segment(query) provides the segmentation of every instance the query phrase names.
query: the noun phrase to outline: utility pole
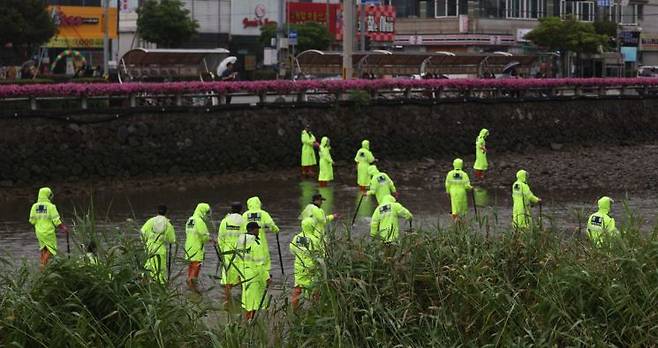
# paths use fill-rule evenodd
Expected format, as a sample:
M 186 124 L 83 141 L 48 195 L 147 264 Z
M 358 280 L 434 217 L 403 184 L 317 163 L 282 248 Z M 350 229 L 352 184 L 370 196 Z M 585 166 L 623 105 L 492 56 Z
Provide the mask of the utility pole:
M 343 67 L 342 71 L 343 79 L 348 80 L 352 79 L 353 72 L 352 61 L 352 57 L 355 31 L 354 30 L 354 22 L 355 16 L 354 12 L 355 8 L 355 4 L 354 0 L 343 0 Z
M 360 18 L 360 51 L 364 51 L 366 50 L 365 43 L 366 30 L 365 19 L 365 13 L 366 5 L 363 0 L 359 0 Z
M 110 59 L 109 48 L 109 0 L 103 0 L 103 76 L 109 76 L 109 60 Z
M 325 16 L 328 31 L 331 33 L 330 18 L 330 0 L 326 0 L 326 18 Z
M 282 45 L 284 33 L 284 21 L 286 17 L 285 14 L 286 11 L 285 6 L 286 0 L 279 0 L 279 9 L 277 37 L 278 56 L 279 76 L 282 77 L 286 74 L 285 73 L 282 68 L 285 67 L 285 62 L 287 57 L 284 56 L 283 51 L 283 45 Z

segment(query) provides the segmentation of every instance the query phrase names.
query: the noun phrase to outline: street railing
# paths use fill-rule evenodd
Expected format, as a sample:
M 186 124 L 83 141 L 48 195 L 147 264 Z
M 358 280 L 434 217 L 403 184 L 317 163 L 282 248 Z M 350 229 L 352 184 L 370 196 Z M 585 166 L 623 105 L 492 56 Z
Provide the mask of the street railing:
M 222 105 L 230 98 L 233 104 L 248 105 L 260 105 L 290 103 L 332 103 L 349 100 L 356 101 L 421 101 L 430 102 L 515 99 L 522 100 L 573 98 L 648 97 L 658 96 L 658 78 L 592 78 L 586 79 L 570 78 L 566 79 L 461 79 L 413 80 L 391 79 L 369 80 L 332 80 L 208 82 L 136 83 L 114 84 L 84 84 L 76 83 L 33 85 L 0 85 L 0 113 L 30 110 L 63 110 L 107 108 L 140 108 L 173 106 L 182 107 L 204 107 Z

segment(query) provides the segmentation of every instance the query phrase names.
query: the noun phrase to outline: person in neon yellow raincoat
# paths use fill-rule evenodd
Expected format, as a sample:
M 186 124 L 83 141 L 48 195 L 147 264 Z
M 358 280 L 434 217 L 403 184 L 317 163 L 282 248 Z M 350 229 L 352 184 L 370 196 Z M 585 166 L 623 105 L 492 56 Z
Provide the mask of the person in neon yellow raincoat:
M 476 140 L 476 159 L 473 167 L 475 171 L 475 177 L 479 179 L 483 179 L 484 175 L 488 168 L 487 154 L 486 141 L 486 136 L 487 138 L 490 132 L 486 129 L 482 129 L 479 134 Z
M 450 196 L 451 202 L 451 209 L 452 217 L 456 220 L 465 216 L 468 211 L 468 198 L 467 191 L 472 189 L 468 175 L 463 170 L 463 160 L 458 158 L 453 161 L 453 169 L 446 175 L 445 183 L 446 193 Z
M 527 182 L 528 174 L 525 170 L 519 170 L 516 175 L 517 180 L 512 187 L 513 209 L 512 213 L 513 217 L 513 226 L 517 229 L 527 229 L 530 225 L 532 221 L 531 214 L 531 204 L 536 204 L 542 201 L 533 194 Z
M 258 196 L 247 199 L 247 211 L 243 213 L 243 224 L 242 231 L 246 233 L 246 224 L 250 222 L 257 222 L 260 227 L 259 236 L 260 244 L 264 247 L 267 252 L 266 257 L 266 265 L 267 273 L 269 274 L 271 270 L 271 261 L 268 243 L 265 233 L 266 233 L 265 228 L 269 229 L 272 233 L 279 233 L 279 228 L 275 223 L 268 212 L 262 209 L 262 204 Z
M 403 218 L 410 221 L 413 217 L 409 210 L 399 203 L 397 203 L 394 197 L 389 195 L 383 199 L 383 203 L 378 206 L 373 214 L 371 222 L 370 235 L 374 238 L 379 238 L 388 243 L 396 243 L 399 239 L 399 218 Z
M 311 288 L 316 276 L 317 258 L 321 257 L 324 249 L 322 240 L 317 238 L 318 234 L 316 230 L 316 221 L 310 217 L 302 220 L 301 225 L 302 231 L 293 237 L 289 247 L 291 254 L 295 256 L 294 267 L 294 279 L 295 277 L 294 287 L 291 298 L 291 302 L 294 309 L 298 308 L 301 294 Z
M 316 158 L 315 151 L 314 147 L 317 146 L 316 138 L 310 130 L 310 126 L 307 124 L 301 134 L 302 150 L 301 154 L 301 158 L 302 176 L 312 176 L 313 172 L 313 168 L 317 163 Z
M 231 301 L 231 288 L 239 284 L 239 270 L 236 265 L 236 256 L 235 252 L 237 245 L 238 239 L 243 233 L 241 230 L 244 223 L 242 215 L 242 207 L 241 203 L 237 202 L 231 205 L 231 212 L 220 222 L 217 241 L 219 250 L 222 254 L 222 276 L 220 282 L 224 287 L 225 299 L 224 303 L 227 304 Z
M 354 160 L 357 164 L 357 183 L 360 188 L 361 192 L 366 192 L 368 186 L 370 182 L 370 175 L 368 174 L 368 170 L 371 164 L 375 162 L 375 159 L 373 155 L 370 150 L 370 144 L 368 140 L 362 140 L 362 147 L 357 152 Z
M 327 215 L 321 207 L 325 198 L 319 194 L 315 194 L 312 198 L 312 202 L 307 205 L 300 215 L 300 218 L 302 221 L 308 218 L 312 218 L 315 224 L 314 230 L 317 235 L 316 237 L 322 241 L 326 241 L 326 225 L 335 219 L 341 216 L 338 214 L 333 214 Z
M 371 178 L 369 185 L 369 189 L 366 193 L 366 195 L 375 195 L 378 204 L 382 203 L 384 198 L 389 195 L 397 196 L 397 191 L 395 186 L 393 182 L 387 174 L 378 170 L 378 169 L 375 165 L 371 165 L 368 170 L 368 173 Z
M 196 283 L 199 276 L 201 265 L 205 257 L 204 245 L 210 238 L 209 232 L 206 223 L 210 213 L 210 206 L 206 203 L 199 203 L 196 208 L 193 215 L 187 221 L 186 226 L 185 259 L 189 262 L 187 282 L 188 287 L 193 291 L 198 292 Z
M 149 271 L 151 278 L 163 284 L 166 282 L 167 266 L 167 250 L 164 243 L 175 244 L 175 234 L 174 227 L 166 216 L 167 210 L 167 206 L 158 206 L 158 215 L 147 220 L 140 230 L 142 238 L 146 246 L 147 260 L 144 268 Z
M 270 279 L 269 272 L 266 263 L 269 256 L 269 251 L 260 236 L 260 232 L 261 228 L 258 223 L 253 221 L 246 224 L 245 228 L 247 233 L 241 235 L 238 239 L 238 254 L 237 263 L 241 276 L 242 294 L 241 298 L 242 306 L 245 312 L 245 319 L 249 320 L 253 319 L 256 311 L 268 307 L 269 302 L 266 298 L 267 285 Z
M 333 167 L 334 162 L 331 155 L 331 150 L 330 141 L 328 137 L 323 137 L 320 144 L 319 153 L 320 160 L 319 165 L 319 172 L 318 181 L 320 187 L 326 187 L 327 183 L 334 180 Z
M 615 219 L 609 216 L 612 206 L 613 201 L 610 197 L 604 196 L 598 200 L 598 211 L 590 216 L 588 220 L 587 230 L 589 238 L 593 242 L 595 246 L 600 247 L 607 243 L 611 238 L 620 236 L 619 232 L 616 227 Z
M 52 203 L 53 195 L 52 191 L 49 187 L 44 187 L 39 190 L 37 202 L 32 205 L 29 217 L 29 222 L 34 226 L 39 245 L 40 255 L 40 267 L 43 271 L 51 256 L 57 255 L 57 246 L 56 229 L 63 233 L 68 233 L 68 228 L 62 222 L 56 206 Z

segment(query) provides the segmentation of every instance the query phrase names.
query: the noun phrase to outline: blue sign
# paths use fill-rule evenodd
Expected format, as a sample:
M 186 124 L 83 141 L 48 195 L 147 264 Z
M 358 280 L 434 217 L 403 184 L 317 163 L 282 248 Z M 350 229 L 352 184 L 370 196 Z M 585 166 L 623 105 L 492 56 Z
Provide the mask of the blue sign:
M 381 1 L 379 0 L 361 0 L 361 4 L 364 5 L 380 5 Z
M 297 45 L 298 40 L 298 36 L 296 31 L 290 31 L 288 34 L 288 40 L 290 45 Z

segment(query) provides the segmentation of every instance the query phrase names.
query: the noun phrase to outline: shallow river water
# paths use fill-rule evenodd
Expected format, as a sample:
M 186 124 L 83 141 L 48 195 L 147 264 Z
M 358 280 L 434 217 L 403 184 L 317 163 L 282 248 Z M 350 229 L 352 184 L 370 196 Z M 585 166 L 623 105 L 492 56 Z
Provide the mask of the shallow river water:
M 179 243 L 184 243 L 184 223 L 199 202 L 206 202 L 212 205 L 214 226 L 211 232 L 216 237 L 219 221 L 227 212 L 230 202 L 237 201 L 245 202 L 251 196 L 258 195 L 263 203 L 263 208 L 269 212 L 281 229 L 280 242 L 286 277 L 281 276 L 275 237 L 268 235 L 272 262 L 272 275 L 276 283 L 292 285 L 292 270 L 293 258 L 288 249 L 290 238 L 299 231 L 298 215 L 314 193 L 319 192 L 327 199 L 323 206 L 326 211 L 340 213 L 342 217 L 337 223 L 340 232 L 342 224 L 350 224 L 360 196 L 358 189 L 351 184 L 351 179 L 337 182 L 326 188 L 318 188 L 316 182 L 276 178 L 270 180 L 255 181 L 197 189 L 142 191 L 138 193 L 127 191 L 98 191 L 94 197 L 96 218 L 100 227 L 110 227 L 131 218 L 140 225 L 153 214 L 156 206 L 160 204 L 168 204 L 170 217 L 175 227 Z M 8 198 L 0 202 L 0 254 L 11 255 L 14 260 L 36 263 L 38 259 L 38 244 L 33 230 L 27 221 L 29 209 L 33 201 L 25 198 L 12 199 Z M 401 202 L 415 214 L 413 229 L 445 226 L 451 223 L 449 199 L 438 182 L 430 186 L 421 180 L 410 179 L 397 183 Z M 553 223 L 568 234 L 577 232 L 584 224 L 585 219 L 594 209 L 599 192 L 575 191 L 562 192 L 533 186 L 533 192 L 544 200 L 542 212 L 545 224 Z M 483 185 L 476 187 L 474 196 L 478 204 L 479 216 L 488 216 L 491 234 L 509 229 L 511 216 L 511 198 L 509 190 L 489 190 Z M 658 203 L 655 192 L 630 193 L 614 192 L 605 192 L 617 201 L 612 213 L 621 224 L 624 219 L 624 203 L 644 220 L 646 230 L 650 230 L 655 222 Z M 59 202 L 55 192 L 55 201 L 65 223 L 71 224 L 74 209 L 85 210 L 90 206 L 90 197 L 80 197 Z M 376 205 L 373 198 L 365 198 L 358 212 L 353 234 L 366 236 L 369 226 L 369 217 Z M 211 246 L 206 245 L 206 260 L 202 269 L 202 286 L 206 288 L 217 284 L 207 276 L 215 273 L 217 258 Z M 60 235 L 59 243 L 60 252 L 65 253 L 65 239 Z M 174 272 L 184 270 L 185 264 L 179 258 Z M 578 210 L 583 217 L 579 223 Z M 182 246 L 177 256 L 182 257 Z M 472 210 L 472 199 L 468 203 Z M 535 207 L 535 215 L 540 212 Z

